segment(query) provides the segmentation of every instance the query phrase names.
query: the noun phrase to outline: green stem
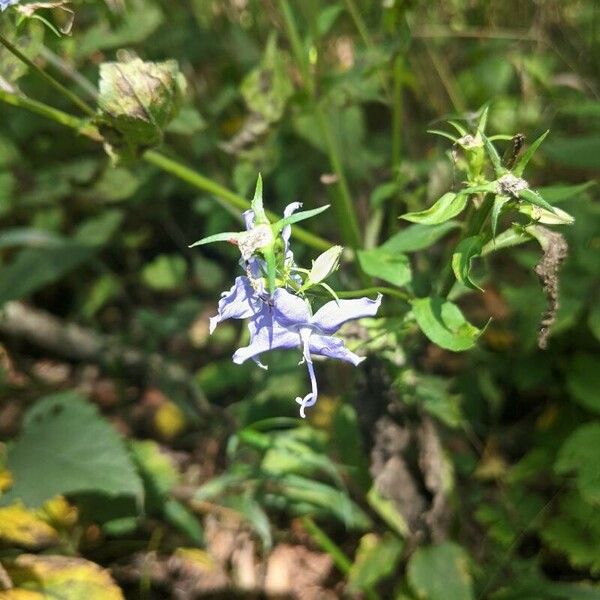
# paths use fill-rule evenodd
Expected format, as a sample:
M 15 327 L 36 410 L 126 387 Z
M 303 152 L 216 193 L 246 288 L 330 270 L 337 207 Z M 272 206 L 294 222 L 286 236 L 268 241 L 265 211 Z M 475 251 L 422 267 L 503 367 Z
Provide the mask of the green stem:
M 307 532 L 322 549 L 329 554 L 340 571 L 346 576 L 349 572 L 352 565 L 351 561 L 327 534 L 309 517 L 302 517 L 302 523 Z
M 493 206 L 494 199 L 493 195 L 486 194 L 479 208 L 472 206 L 468 216 L 461 236 L 459 242 L 470 236 L 478 235 L 481 231 L 488 217 Z M 439 294 L 443 298 L 447 297 L 455 283 L 455 276 L 449 261 L 447 261 L 443 276 Z
M 95 110 L 78 96 L 64 86 L 53 77 L 47 73 L 37 65 L 4 37 L 0 35 L 0 43 L 10 52 L 25 64 L 33 70 L 51 86 L 60 93 L 67 98 L 80 109 L 89 116 L 95 116 Z
M 10 105 L 21 108 L 40 115 L 56 122 L 66 127 L 85 133 L 87 123 L 81 119 L 73 116 L 60 110 L 22 95 L 10 93 L 0 88 L 0 100 Z M 89 131 L 95 130 L 93 127 L 88 127 Z M 93 137 L 89 134 L 88 137 Z
M 250 202 L 218 183 L 206 177 L 186 166 L 155 151 L 149 151 L 144 154 L 145 160 L 164 171 L 169 173 L 199 189 L 214 195 L 240 210 L 246 210 L 250 208 Z M 299 227 L 294 225 L 292 230 L 296 238 L 307 245 L 319 250 L 326 250 L 331 247 L 331 243 Z M 281 218 L 270 211 L 265 211 L 268 217 L 274 222 Z
M 198 173 L 184 165 L 155 151 L 147 151 L 143 157 L 145 161 L 203 191 L 207 192 L 224 201 L 229 205 L 241 210 L 250 209 L 250 202 L 216 182 Z M 0 100 L 10 105 L 21 108 L 45 117 L 73 130 L 97 142 L 101 142 L 102 138 L 96 128 L 92 126 L 86 121 L 55 108 L 22 95 L 10 93 L 0 89 Z M 331 247 L 331 243 L 297 226 L 292 226 L 293 232 L 297 239 L 318 250 L 326 250 Z M 267 210 L 267 215 L 273 220 L 279 220 L 278 216 Z
M 403 66 L 404 62 L 403 57 L 399 55 L 394 61 L 393 70 L 392 121 L 392 169 L 395 170 L 400 164 L 402 144 L 402 121 L 403 107 L 402 86 Z
M 334 198 L 334 209 L 336 213 L 337 221 L 340 225 L 344 243 L 352 248 L 360 248 L 362 244 L 360 231 L 357 218 L 336 139 L 331 129 L 329 121 L 318 101 L 315 82 L 311 74 L 310 65 L 300 37 L 293 13 L 288 0 L 280 0 L 280 5 L 288 36 L 296 61 L 301 72 L 304 85 L 308 93 L 318 126 L 323 134 L 330 163 L 336 176 L 338 193 Z
M 341 548 L 309 517 L 302 517 L 302 523 L 304 527 L 313 540 L 326 552 L 330 555 L 338 569 L 345 575 L 349 575 L 352 565 L 350 559 L 346 556 Z M 364 588 L 363 590 L 366 598 L 369 600 L 379 600 L 380 596 L 371 588 Z
M 344 299 L 360 298 L 361 297 L 380 293 L 384 295 L 396 297 L 397 298 L 408 302 L 415 297 L 412 294 L 388 287 L 370 287 L 357 290 L 342 292 L 336 292 L 339 298 Z

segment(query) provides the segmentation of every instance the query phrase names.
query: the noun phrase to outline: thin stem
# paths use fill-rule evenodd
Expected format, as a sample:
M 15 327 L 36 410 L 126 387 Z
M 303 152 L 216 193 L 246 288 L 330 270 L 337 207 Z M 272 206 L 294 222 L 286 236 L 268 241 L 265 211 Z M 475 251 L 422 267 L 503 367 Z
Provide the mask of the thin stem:
M 404 68 L 404 62 L 403 58 L 400 54 L 394 61 L 393 68 L 392 120 L 392 169 L 395 170 L 400 165 L 402 147 L 403 99 L 402 79 Z
M 155 151 L 149 151 L 144 154 L 144 160 L 188 183 L 195 187 L 218 197 L 240 210 L 246 210 L 250 208 L 250 202 L 218 183 L 206 177 L 186 166 Z M 291 226 L 297 239 L 314 248 L 320 250 L 330 249 L 331 243 L 297 226 Z M 265 211 L 270 220 L 279 220 L 279 217 L 270 211 Z
M 147 151 L 142 158 L 147 162 L 191 185 L 196 188 L 209 193 L 240 210 L 250 209 L 250 202 L 216 182 L 198 173 L 184 165 L 155 151 Z M 86 121 L 55 108 L 22 95 L 10 93 L 0 89 L 0 101 L 29 111 L 38 114 L 69 128 L 97 142 L 101 142 L 102 138 L 97 129 L 90 125 Z M 297 226 L 291 226 L 297 239 L 318 250 L 328 250 L 332 243 Z M 273 220 L 279 220 L 278 216 L 267 210 L 268 216 Z
M 318 126 L 322 132 L 331 166 L 336 176 L 338 193 L 333 202 L 337 220 L 341 228 L 344 243 L 353 248 L 360 248 L 362 244 L 360 231 L 357 218 L 336 139 L 333 133 L 327 116 L 320 105 L 317 97 L 315 81 L 311 74 L 310 65 L 300 37 L 293 13 L 288 0 L 280 0 L 280 5 L 288 36 L 296 61 L 301 72 L 304 85 L 309 95 L 312 107 Z
M 95 110 L 78 96 L 64 86 L 53 77 L 47 73 L 37 65 L 4 37 L 0 35 L 0 43 L 10 52 L 25 64 L 33 70 L 51 86 L 60 93 L 67 98 L 80 109 L 89 116 L 95 116 Z
M 349 575 L 352 565 L 350 559 L 346 556 L 341 548 L 309 517 L 306 516 L 302 518 L 302 523 L 304 527 L 313 540 L 326 552 L 330 555 L 335 564 L 344 575 Z M 371 587 L 363 588 L 365 596 L 369 600 L 379 600 L 380 596 Z
M 21 108 L 40 115 L 56 122 L 66 127 L 76 130 L 85 135 L 97 141 L 102 140 L 95 128 L 86 124 L 83 120 L 55 108 L 22 95 L 10 93 L 0 89 L 0 100 L 10 105 Z
M 415 297 L 411 294 L 394 288 L 386 287 L 371 287 L 358 290 L 343 292 L 336 292 L 340 299 L 349 299 L 362 297 L 380 293 L 388 296 L 392 296 L 405 301 L 409 302 Z

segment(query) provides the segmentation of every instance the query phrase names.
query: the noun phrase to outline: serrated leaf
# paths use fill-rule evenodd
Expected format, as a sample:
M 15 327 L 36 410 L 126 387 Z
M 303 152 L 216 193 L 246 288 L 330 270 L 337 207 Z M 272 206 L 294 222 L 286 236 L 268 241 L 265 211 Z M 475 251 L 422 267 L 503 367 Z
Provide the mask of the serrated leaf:
M 185 81 L 175 60 L 171 60 L 160 63 L 146 62 L 136 58 L 127 62 L 115 62 L 103 63 L 100 68 L 99 98 L 98 102 L 99 114 L 95 121 L 105 139 L 105 149 L 115 162 L 127 163 L 137 158 L 145 151 L 161 142 L 165 128 L 178 113 L 185 88 Z
M 534 141 L 529 147 L 519 158 L 513 168 L 512 171 L 517 177 L 521 177 L 528 163 L 531 159 L 541 144 L 547 136 L 551 130 L 547 130 L 547 131 Z
M 453 351 L 463 351 L 473 348 L 482 331 L 468 322 L 464 317 L 458 306 L 451 302 L 437 297 L 418 298 L 412 301 L 413 312 L 420 328 L 429 339 L 441 347 Z
M 481 235 L 470 236 L 462 240 L 457 246 L 453 254 L 451 263 L 453 271 L 458 281 L 467 287 L 482 291 L 482 288 L 472 281 L 470 274 L 471 272 L 472 262 L 474 258 L 481 256 L 483 244 L 483 239 Z
M 119 496 L 133 497 L 140 503 L 143 497 L 142 483 L 119 435 L 99 414 L 95 406 L 86 402 L 77 393 L 66 392 L 44 397 L 28 410 L 25 416 L 22 433 L 8 449 L 7 465 L 14 478 L 14 485 L 0 500 L 1 504 L 6 505 L 20 499 L 26 506 L 38 506 L 54 496 L 90 492 L 114 497 Z
M 404 545 L 400 540 L 388 534 L 381 538 L 370 532 L 361 538 L 355 560 L 350 569 L 348 576 L 349 587 L 357 591 L 369 589 L 394 572 L 401 555 Z
M 376 248 L 372 250 L 358 250 L 358 256 L 360 265 L 363 271 L 367 274 L 390 283 L 399 287 L 405 286 L 410 282 L 412 277 L 409 259 L 406 255 L 396 252 L 390 252 L 381 248 Z
M 600 547 L 597 542 L 600 537 L 600 512 L 597 507 L 583 501 L 579 494 L 574 490 L 560 499 L 560 510 L 559 514 L 548 520 L 539 529 L 539 533 L 546 544 L 555 551 L 560 552 L 566 555 L 570 564 L 575 568 L 589 568 L 593 575 L 600 573 Z
M 595 422 L 581 426 L 571 434 L 563 444 L 559 452 L 554 466 L 557 473 L 564 474 L 575 471 L 577 488 L 585 500 L 592 504 L 600 504 L 600 423 Z
M 417 549 L 409 561 L 407 568 L 408 582 L 421 600 L 473 600 L 474 596 L 471 577 L 469 570 L 469 559 L 467 553 L 457 544 L 450 542 L 446 542 L 437 546 L 423 547 Z
M 448 192 L 441 197 L 434 205 L 427 209 L 422 211 L 407 213 L 400 218 L 416 223 L 431 225 L 441 224 L 452 219 L 461 213 L 466 207 L 468 200 L 468 195 L 461 193 L 457 194 L 452 192 Z
M 12 561 L 5 563 L 5 567 L 17 590 L 22 588 L 32 592 L 39 592 L 45 598 L 59 598 L 63 600 L 80 600 L 84 598 L 88 600 L 124 600 L 124 596 L 107 571 L 96 564 L 80 558 L 61 556 L 41 556 L 22 554 Z

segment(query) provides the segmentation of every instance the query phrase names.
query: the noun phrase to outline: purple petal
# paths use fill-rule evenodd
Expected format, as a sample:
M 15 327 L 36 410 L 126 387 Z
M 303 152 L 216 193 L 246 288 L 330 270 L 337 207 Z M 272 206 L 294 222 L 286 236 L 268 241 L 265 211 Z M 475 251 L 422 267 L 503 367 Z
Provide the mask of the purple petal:
M 309 325 L 311 317 L 309 307 L 306 301 L 282 288 L 277 288 L 272 297 L 273 319 L 285 327 L 294 327 L 298 328 L 304 326 Z
M 277 349 L 288 349 L 300 346 L 300 334 L 275 325 L 271 327 L 259 323 L 254 319 L 249 322 L 249 327 L 251 334 L 251 340 L 249 345 L 241 348 L 236 351 L 233 356 L 233 363 L 240 364 L 251 358 L 257 359 L 262 353 Z
M 241 319 L 247 318 L 252 316 L 259 310 L 263 302 L 257 295 L 248 277 L 237 277 L 232 287 L 228 292 L 224 292 L 218 306 L 218 314 L 210 319 L 210 324 L 209 331 L 212 334 L 218 323 L 230 318 Z
M 348 362 L 356 366 L 366 359 L 364 357 L 360 357 L 345 347 L 343 340 L 329 336 L 315 334 L 310 335 L 309 349 L 311 354 L 324 356 Z
M 255 214 L 253 210 L 247 210 L 242 213 L 242 215 L 246 229 L 247 230 L 249 230 L 253 228 L 255 224 Z
M 333 334 L 340 328 L 342 324 L 348 321 L 365 317 L 375 316 L 381 303 L 382 295 L 379 293 L 375 301 L 365 297 L 359 299 L 331 301 L 326 304 L 318 310 L 311 320 L 311 324 L 317 329 L 326 334 Z

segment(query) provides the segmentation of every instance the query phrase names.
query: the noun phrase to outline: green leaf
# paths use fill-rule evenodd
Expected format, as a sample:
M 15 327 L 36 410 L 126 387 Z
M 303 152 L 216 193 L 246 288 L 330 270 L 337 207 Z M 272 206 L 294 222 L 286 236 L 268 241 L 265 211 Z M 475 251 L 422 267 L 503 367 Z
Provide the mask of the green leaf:
M 284 56 L 277 46 L 277 37 L 273 32 L 269 38 L 261 64 L 247 75 L 243 81 L 240 89 L 248 107 L 252 112 L 259 115 L 268 123 L 275 123 L 283 116 L 287 102 L 293 93 L 294 89 L 285 64 Z
M 456 544 L 449 541 L 436 546 L 418 548 L 412 556 L 407 566 L 407 574 L 409 583 L 420 599 L 425 600 L 473 600 L 474 596 L 469 568 L 469 558 L 466 552 Z
M 187 264 L 184 258 L 175 254 L 173 255 L 160 255 L 151 262 L 145 265 L 141 273 L 142 279 L 146 285 L 152 289 L 161 291 L 174 289 L 183 284 L 185 280 L 187 269 Z
M 596 181 L 589 181 L 584 183 L 575 185 L 559 185 L 539 187 L 537 189 L 538 194 L 544 198 L 549 203 L 553 205 L 581 196 L 584 192 L 596 185 Z
M 269 518 L 259 503 L 254 499 L 247 495 L 237 496 L 231 496 L 223 501 L 224 505 L 240 513 L 256 532 L 260 536 L 264 549 L 268 552 L 271 548 L 273 543 Z
M 585 500 L 592 504 L 600 504 L 600 422 L 594 422 L 582 426 L 569 436 L 560 449 L 555 466 L 556 472 L 560 474 L 575 472 L 577 488 Z
M 358 256 L 360 265 L 363 271 L 367 274 L 395 285 L 401 287 L 406 285 L 410 282 L 412 277 L 409 259 L 406 255 L 399 253 L 386 251 L 382 248 L 376 248 L 372 250 L 358 250 Z
M 600 546 L 597 541 L 600 537 L 600 512 L 597 506 L 593 506 L 582 500 L 578 493 L 574 490 L 560 499 L 560 513 L 548 521 L 538 530 L 544 541 L 550 548 L 567 556 L 570 564 L 576 569 L 587 568 L 596 576 L 600 571 Z M 569 600 L 576 596 L 568 596 Z
M 600 361 L 597 356 L 591 354 L 577 353 L 570 361 L 565 374 L 566 380 L 567 388 L 573 399 L 584 407 L 600 415 Z
M 237 232 L 224 232 L 209 236 L 195 242 L 189 246 L 190 248 L 211 243 L 220 241 L 224 241 L 228 242 L 237 241 L 243 233 Z
M 333 4 L 333 5 L 324 7 L 320 12 L 317 18 L 317 27 L 320 37 L 327 35 L 344 8 L 341 4 Z
M 539 194 L 528 188 L 519 191 L 519 197 L 524 200 L 536 206 L 546 209 L 552 213 L 556 213 L 555 209 L 539 195 Z
M 461 225 L 455 221 L 448 221 L 437 225 L 415 224 L 407 227 L 394 235 L 381 245 L 381 249 L 391 253 L 412 252 L 424 249 L 430 247 L 446 235 L 450 231 L 458 228 Z
M 380 538 L 372 532 L 361 537 L 355 560 L 350 569 L 348 576 L 348 581 L 350 588 L 356 591 L 370 589 L 394 572 L 401 555 L 404 544 L 398 539 L 388 534 Z
M 504 207 L 511 199 L 510 197 L 499 194 L 495 196 L 494 203 L 492 209 L 491 215 L 492 229 L 492 235 L 494 239 L 496 237 L 498 221 L 502 211 Z
M 476 236 L 470 236 L 464 239 L 458 244 L 452 257 L 452 269 L 458 281 L 467 287 L 483 291 L 477 284 L 473 282 L 470 276 L 473 258 L 480 257 L 483 245 L 483 238 L 480 234 Z
M 495 147 L 488 137 L 481 133 L 485 148 L 497 178 L 507 172 L 506 168 L 503 166 L 501 157 L 499 155 Z
M 145 151 L 161 142 L 165 128 L 178 113 L 186 85 L 176 61 L 172 60 L 160 63 L 146 62 L 136 58 L 127 62 L 118 62 L 103 63 L 100 68 L 99 100 L 98 98 L 99 114 L 95 121 L 105 139 L 105 149 L 115 162 L 129 162 L 137 158 Z
M 183 533 L 198 546 L 204 545 L 204 532 L 198 517 L 193 513 L 182 503 L 174 499 L 169 499 L 164 503 L 163 513 L 165 520 Z
M 458 306 L 451 302 L 437 297 L 418 298 L 412 301 L 413 312 L 418 324 L 426 336 L 432 341 L 441 347 L 453 351 L 462 351 L 470 349 L 474 346 L 482 331 L 469 323 L 464 317 Z
M 322 213 L 330 207 L 330 205 L 325 205 L 325 206 L 310 210 L 297 212 L 293 214 L 286 218 L 282 219 L 275 224 L 273 228 L 276 233 L 282 230 L 285 226 L 293 224 L 307 219 Z
M 405 519 L 396 507 L 395 503 L 381 495 L 373 485 L 367 495 L 367 500 L 372 509 L 387 523 L 387 525 L 402 537 L 408 537 L 410 534 L 410 529 Z
M 261 174 L 259 173 L 256 183 L 254 195 L 251 204 L 251 209 L 254 213 L 255 219 L 255 223 L 258 224 L 269 223 L 268 219 L 265 213 L 263 203 L 263 182 Z
M 528 163 L 531 159 L 541 144 L 547 136 L 551 130 L 547 130 L 547 131 L 534 141 L 529 147 L 519 158 L 513 168 L 512 171 L 517 177 L 521 177 Z
M 147 500 L 146 505 L 147 509 L 152 503 L 157 507 L 162 504 L 165 499 L 180 479 L 179 474 L 172 460 L 166 453 L 162 452 L 159 445 L 151 440 L 132 440 L 129 445 L 134 462 L 144 482 Z
M 7 467 L 14 477 L 14 486 L 1 498 L 2 504 L 8 504 L 19 499 L 29 506 L 39 506 L 54 496 L 93 492 L 113 497 L 131 496 L 141 503 L 143 496 L 142 482 L 119 435 L 99 414 L 95 406 L 87 402 L 74 392 L 64 392 L 45 397 L 37 402 L 25 415 L 22 433 L 8 449 Z
M 468 195 L 461 193 L 457 194 L 449 192 L 441 197 L 433 206 L 423 211 L 407 213 L 400 217 L 412 222 L 430 225 L 434 225 L 443 223 L 452 219 L 461 213 L 466 207 L 468 200 Z

